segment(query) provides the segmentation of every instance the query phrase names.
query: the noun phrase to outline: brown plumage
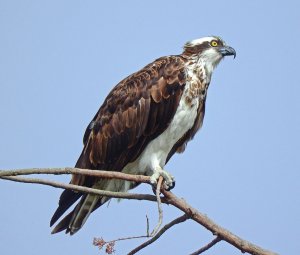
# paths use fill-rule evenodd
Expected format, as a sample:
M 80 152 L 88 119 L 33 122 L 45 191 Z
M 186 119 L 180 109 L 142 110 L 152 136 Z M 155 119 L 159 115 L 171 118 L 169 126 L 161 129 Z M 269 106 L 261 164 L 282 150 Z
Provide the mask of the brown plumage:
M 187 79 L 190 79 L 186 69 L 187 64 L 196 64 L 194 56 L 209 46 L 209 41 L 204 44 L 198 45 L 193 48 L 191 44 L 187 44 L 183 55 L 162 57 L 149 64 L 139 71 L 129 76 L 116 85 L 106 98 L 85 132 L 83 141 L 84 147 L 75 167 L 79 168 L 123 171 L 124 167 L 133 162 L 139 157 L 149 143 L 155 139 L 167 129 L 175 114 L 187 83 Z M 83 225 L 90 213 L 110 199 L 78 193 L 66 189 L 60 197 L 59 205 L 50 222 L 51 226 L 65 213 L 67 209 L 81 197 L 80 201 L 70 213 L 53 229 L 52 234 L 64 230 L 73 234 Z M 188 104 L 192 102 L 195 97 L 199 98 L 199 105 L 197 109 L 197 116 L 193 125 L 183 136 L 179 138 L 169 152 L 164 163 L 168 161 L 175 152 L 182 152 L 187 142 L 191 140 L 202 124 L 205 108 L 205 102 L 206 91 L 209 84 L 205 79 L 202 69 L 197 71 L 199 78 L 191 87 L 184 100 Z M 99 179 L 87 176 L 73 175 L 71 184 L 79 185 L 101 189 L 122 190 L 125 184 L 120 181 L 112 184 L 109 180 Z M 130 183 L 129 188 L 136 187 L 136 183 Z M 203 90 L 205 95 L 201 97 Z

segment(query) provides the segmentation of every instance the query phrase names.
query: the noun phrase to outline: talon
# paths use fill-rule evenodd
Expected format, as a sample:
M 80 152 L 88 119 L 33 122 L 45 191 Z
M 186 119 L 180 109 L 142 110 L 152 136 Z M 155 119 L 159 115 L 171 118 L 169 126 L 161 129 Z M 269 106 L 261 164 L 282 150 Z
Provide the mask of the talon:
M 171 185 L 167 186 L 168 187 L 164 189 L 167 191 L 168 191 L 172 190 L 175 186 L 175 181 L 172 181 Z
M 164 180 L 164 189 L 168 191 L 175 187 L 175 182 L 174 177 L 164 170 L 160 168 L 156 168 L 158 169 L 155 169 L 153 174 L 152 174 L 150 178 L 150 182 L 151 182 L 153 186 L 153 191 L 157 183 L 157 182 L 160 176 L 162 176 Z

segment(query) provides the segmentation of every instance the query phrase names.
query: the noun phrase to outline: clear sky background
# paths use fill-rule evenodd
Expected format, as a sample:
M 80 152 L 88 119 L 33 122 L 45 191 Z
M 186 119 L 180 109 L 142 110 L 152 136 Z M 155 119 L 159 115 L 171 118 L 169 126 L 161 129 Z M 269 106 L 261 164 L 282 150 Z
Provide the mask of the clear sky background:
M 300 116 L 300 81 L 299 70 L 300 48 L 300 28 L 299 1 L 144 1 L 28 1 L 0 0 L 0 169 L 73 166 L 82 149 L 82 137 L 85 129 L 111 88 L 122 79 L 160 56 L 181 53 L 182 47 L 186 41 L 208 35 L 219 35 L 238 52 L 236 59 L 226 58 L 214 72 L 208 94 L 207 107 L 203 128 L 188 146 L 184 154 L 174 156 L 166 168 L 175 176 L 177 181 L 174 193 L 234 233 L 265 248 L 284 254 L 300 254 Z M 145 234 L 146 213 L 153 227 L 157 221 L 157 209 L 154 203 L 133 201 L 111 202 L 108 208 L 104 206 L 90 217 L 83 229 L 71 237 L 64 234 L 50 235 L 49 221 L 56 207 L 61 190 L 49 187 L 0 181 L 0 253 L 5 255 L 26 254 L 34 255 L 73 254 L 84 254 L 95 255 L 100 253 L 92 244 L 93 237 L 103 236 L 106 240 L 120 237 Z M 197 249 L 214 237 L 200 226 L 190 221 L 176 227 L 140 254 L 187 254 Z M 205 254 L 242 254 L 237 250 L 223 241 Z M 119 242 L 116 246 L 117 254 L 124 254 L 144 240 Z M 177 210 L 164 206 L 164 224 L 182 213 Z M 152 192 L 149 187 L 144 186 L 134 190 L 138 192 Z M 57 176 L 56 180 L 68 182 L 69 176 Z

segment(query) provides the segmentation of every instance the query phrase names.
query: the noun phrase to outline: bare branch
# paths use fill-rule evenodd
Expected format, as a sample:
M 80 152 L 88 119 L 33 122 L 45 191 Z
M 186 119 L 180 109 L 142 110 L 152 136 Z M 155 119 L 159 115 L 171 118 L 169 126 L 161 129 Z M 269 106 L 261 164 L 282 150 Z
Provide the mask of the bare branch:
M 162 192 L 169 203 L 174 206 L 181 210 L 190 216 L 193 220 L 197 222 L 210 231 L 215 235 L 219 236 L 223 240 L 231 244 L 242 252 L 247 252 L 254 255 L 276 255 L 276 253 L 266 250 L 250 242 L 244 240 L 222 227 L 218 225 L 209 218 L 204 214 L 200 212 L 185 202 L 184 200 L 177 197 L 172 193 L 163 189 Z
M 52 187 L 68 189 L 79 192 L 87 193 L 110 197 L 132 199 L 140 200 L 157 201 L 157 197 L 152 195 L 144 194 L 138 194 L 119 192 L 113 192 L 93 189 L 91 188 L 45 180 L 19 177 L 14 177 L 17 175 L 40 174 L 80 174 L 104 178 L 114 178 L 137 182 L 150 183 L 150 178 L 146 176 L 136 175 L 131 175 L 118 172 L 80 169 L 76 168 L 50 168 L 46 169 L 36 168 L 34 169 L 26 169 L 7 171 L 0 171 L 0 179 L 29 183 L 35 183 L 52 186 Z M 177 197 L 172 193 L 163 189 L 161 191 L 164 197 L 160 197 L 162 203 L 171 204 L 181 210 L 196 222 L 203 226 L 221 239 L 229 243 L 243 252 L 247 252 L 254 255 L 276 255 L 276 253 L 266 250 L 239 237 L 222 227 L 218 225 L 205 215 L 186 203 L 184 200 Z M 146 242 L 153 243 L 166 229 L 167 224 L 151 239 Z M 146 245 L 139 249 L 139 250 L 148 245 L 147 243 Z
M 113 240 L 107 241 L 105 241 L 105 243 L 109 243 L 122 241 L 126 240 L 139 239 L 143 238 L 147 238 L 150 236 L 145 235 L 142 235 L 138 236 L 134 236 L 126 237 L 118 238 Z
M 135 239 L 148 238 L 150 237 L 149 230 L 149 220 L 147 214 L 146 217 L 146 223 L 147 221 L 146 230 L 146 235 L 134 236 L 119 238 L 113 240 L 107 241 L 105 241 L 102 237 L 100 238 L 94 238 L 93 241 L 93 245 L 98 247 L 100 250 L 105 246 L 107 246 L 109 250 L 110 249 L 114 251 L 115 251 L 114 247 L 116 243 L 117 242 L 127 240 Z
M 15 176 L 19 175 L 42 174 L 52 174 L 56 175 L 67 174 L 75 174 L 91 176 L 95 177 L 108 178 L 112 179 L 112 178 L 125 180 L 132 181 L 140 183 L 150 183 L 150 177 L 141 175 L 135 175 L 127 174 L 120 172 L 109 171 L 99 170 L 92 170 L 88 169 L 72 168 L 66 167 L 64 168 L 38 168 L 20 169 L 10 170 L 8 171 L 4 170 L 0 170 L 0 178 L 3 176 Z
M 163 218 L 163 211 L 161 205 L 161 199 L 160 195 L 161 191 L 161 186 L 163 181 L 163 177 L 161 175 L 158 180 L 156 190 L 156 194 L 158 209 L 159 219 L 157 225 L 153 230 L 150 235 L 152 237 L 156 235 L 158 231 L 162 224 Z
M 183 222 L 187 220 L 189 217 L 189 216 L 185 214 L 173 220 L 160 229 L 158 233 L 153 237 L 140 245 L 128 253 L 128 255 L 132 255 L 137 253 L 138 252 L 142 249 L 146 247 L 154 242 L 161 236 L 169 229 L 175 225 Z
M 146 221 L 147 223 L 146 234 L 148 238 L 150 236 L 149 231 L 149 219 L 147 215 L 146 216 Z
M 122 192 L 115 192 L 90 188 L 82 186 L 77 186 L 77 185 L 61 183 L 59 182 L 40 179 L 33 178 L 15 177 L 2 176 L 1 179 L 25 183 L 40 184 L 51 186 L 57 188 L 67 189 L 84 193 L 93 194 L 97 195 L 110 197 L 115 198 L 134 199 L 135 200 L 146 200 L 156 202 L 157 200 L 156 196 L 147 194 L 141 194 Z M 167 202 L 163 197 L 161 202 L 165 203 Z
M 204 252 L 212 247 L 216 244 L 222 240 L 218 237 L 216 237 L 216 238 L 211 241 L 211 242 L 206 245 L 202 247 L 196 251 L 190 254 L 191 255 L 198 255 Z

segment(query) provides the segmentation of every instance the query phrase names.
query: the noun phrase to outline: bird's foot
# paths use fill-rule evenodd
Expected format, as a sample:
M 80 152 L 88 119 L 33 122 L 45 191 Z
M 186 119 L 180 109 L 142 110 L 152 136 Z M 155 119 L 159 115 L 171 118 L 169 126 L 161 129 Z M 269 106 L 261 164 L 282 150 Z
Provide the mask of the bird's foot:
M 164 189 L 168 191 L 174 188 L 175 186 L 175 178 L 171 174 L 159 167 L 160 168 L 156 168 L 153 173 L 150 177 L 150 181 L 155 187 L 157 184 L 157 182 L 160 176 L 162 176 L 164 180 Z

